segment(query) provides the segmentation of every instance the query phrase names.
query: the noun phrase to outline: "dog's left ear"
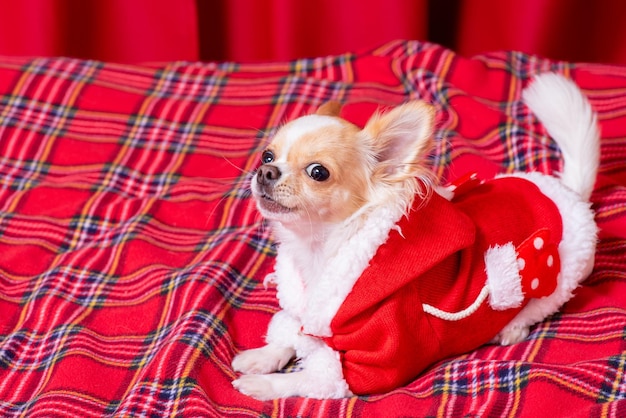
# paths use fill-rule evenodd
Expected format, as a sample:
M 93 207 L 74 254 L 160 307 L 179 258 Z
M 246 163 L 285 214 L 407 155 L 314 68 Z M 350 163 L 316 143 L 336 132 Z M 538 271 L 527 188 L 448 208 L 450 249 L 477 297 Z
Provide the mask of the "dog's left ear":
M 321 115 L 339 117 L 341 109 L 341 104 L 336 101 L 329 101 L 320 106 L 317 110 L 315 114 Z
M 366 135 L 373 140 L 373 145 L 378 162 L 377 172 L 384 176 L 386 181 L 402 181 L 416 176 L 424 172 L 424 158 L 430 152 L 432 145 L 432 136 L 435 112 L 434 107 L 421 101 L 410 101 L 382 114 L 377 113 L 369 120 L 363 130 Z

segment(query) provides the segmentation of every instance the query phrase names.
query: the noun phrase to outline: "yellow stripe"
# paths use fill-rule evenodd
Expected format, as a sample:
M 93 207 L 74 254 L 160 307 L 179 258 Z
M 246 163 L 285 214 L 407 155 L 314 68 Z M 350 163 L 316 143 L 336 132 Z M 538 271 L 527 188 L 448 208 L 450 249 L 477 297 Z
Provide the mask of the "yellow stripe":
M 451 363 L 448 363 L 444 369 L 444 374 L 443 381 L 444 385 L 441 390 L 442 390 L 441 398 L 438 410 L 437 411 L 437 416 L 442 417 L 446 415 L 445 412 L 446 407 L 449 400 L 449 381 L 451 377 L 450 372 Z

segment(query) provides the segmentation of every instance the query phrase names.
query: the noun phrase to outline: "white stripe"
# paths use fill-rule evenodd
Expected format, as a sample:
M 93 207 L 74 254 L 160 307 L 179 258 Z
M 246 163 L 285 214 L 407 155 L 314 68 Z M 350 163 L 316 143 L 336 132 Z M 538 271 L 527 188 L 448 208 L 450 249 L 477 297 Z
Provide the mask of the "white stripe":
M 281 133 L 285 137 L 284 148 L 281 153 L 281 156 L 275 161 L 280 162 L 286 162 L 290 149 L 295 142 L 304 135 L 315 131 L 325 127 L 341 126 L 341 122 L 336 118 L 328 116 L 314 114 L 299 118 L 286 125 Z

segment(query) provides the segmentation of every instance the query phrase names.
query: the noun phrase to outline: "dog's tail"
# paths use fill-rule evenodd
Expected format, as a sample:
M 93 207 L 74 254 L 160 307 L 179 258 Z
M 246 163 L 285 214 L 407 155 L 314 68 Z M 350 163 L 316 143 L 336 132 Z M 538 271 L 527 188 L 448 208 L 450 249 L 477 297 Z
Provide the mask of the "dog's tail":
M 583 199 L 588 201 L 593 190 L 599 165 L 600 155 L 600 137 L 596 114 L 592 109 L 590 103 L 575 83 L 555 73 L 547 73 L 536 76 L 531 85 L 524 90 L 522 96 L 525 103 L 534 113 L 560 148 L 563 156 L 564 164 L 561 180 L 564 184 L 579 194 Z

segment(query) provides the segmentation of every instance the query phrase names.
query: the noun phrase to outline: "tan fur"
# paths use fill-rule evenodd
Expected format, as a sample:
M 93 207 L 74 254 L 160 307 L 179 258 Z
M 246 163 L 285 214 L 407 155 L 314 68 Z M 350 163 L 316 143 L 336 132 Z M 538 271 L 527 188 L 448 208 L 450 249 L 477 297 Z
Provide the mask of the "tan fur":
M 286 138 L 279 133 L 269 147 L 275 154 L 277 159 L 285 157 L 289 162 L 289 170 L 284 170 L 286 175 L 276 187 L 280 193 L 275 199 L 284 206 L 296 209 L 304 217 L 314 221 L 335 222 L 345 219 L 362 206 L 366 199 L 368 191 L 362 159 L 363 147 L 355 138 L 358 128 L 348 123 L 342 123 L 341 126 L 326 126 L 304 135 L 288 149 L 287 156 L 284 155 Z M 310 178 L 306 171 L 307 167 L 314 163 L 319 163 L 328 169 L 331 174 L 327 181 L 319 182 Z
M 338 102 L 328 102 L 319 108 L 315 115 L 330 118 L 336 123 L 324 125 L 306 132 L 294 141 L 290 136 L 296 122 L 290 122 L 280 130 L 267 148 L 275 155 L 276 161 L 284 161 L 288 163 L 277 163 L 283 175 L 275 188 L 272 198 L 281 205 L 290 209 L 289 215 L 276 214 L 276 219 L 282 221 L 331 222 L 336 223 L 349 218 L 367 202 L 374 200 L 377 193 L 383 200 L 396 193 L 406 194 L 400 201 L 406 207 L 410 206 L 414 195 L 420 191 L 416 178 L 423 178 L 421 184 L 428 183 L 429 172 L 423 158 L 430 152 L 432 143 L 431 139 L 434 111 L 430 105 L 415 101 L 400 106 L 384 114 L 376 113 L 362 130 L 353 124 L 338 117 L 341 107 Z M 330 175 L 328 180 L 321 182 L 312 180 L 305 169 L 312 163 L 318 163 L 329 169 Z M 270 207 L 261 201 L 259 205 L 261 209 Z M 265 212 L 265 216 L 272 219 L 272 213 Z M 381 190 L 380 184 L 387 186 L 387 190 Z
M 337 117 L 340 115 L 341 105 L 339 102 L 335 101 L 329 101 L 320 106 L 316 112 L 316 114 L 321 115 L 333 116 Z

